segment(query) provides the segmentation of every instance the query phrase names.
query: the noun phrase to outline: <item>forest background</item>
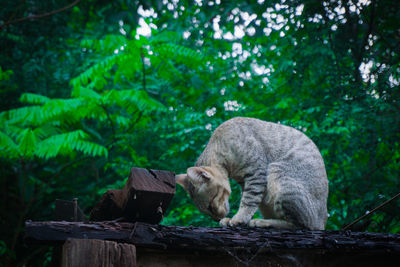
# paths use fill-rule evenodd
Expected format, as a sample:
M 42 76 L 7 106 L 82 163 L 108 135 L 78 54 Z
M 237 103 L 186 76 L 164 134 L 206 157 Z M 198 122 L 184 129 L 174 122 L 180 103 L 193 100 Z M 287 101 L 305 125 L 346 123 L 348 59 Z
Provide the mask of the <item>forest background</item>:
M 24 220 L 51 220 L 55 199 L 71 199 L 76 196 L 87 214 L 106 189 L 122 187 L 132 166 L 182 172 L 194 163 L 215 128 L 224 121 L 235 116 L 248 116 L 289 125 L 302 131 L 314 141 L 320 149 L 325 161 L 330 184 L 328 229 L 337 230 L 399 192 L 400 179 L 400 0 L 367 0 L 315 1 L 311 0 L 231 1 L 125 0 L 1 1 L 0 16 L 0 207 L 0 264 L 12 266 L 47 266 L 51 258 L 51 249 L 47 247 L 28 248 L 23 240 Z M 210 218 L 200 213 L 179 186 L 163 223 L 177 225 L 217 226 Z M 359 230 L 400 233 L 400 201 L 395 201 L 359 224 Z M 233 192 L 230 201 L 233 215 L 238 207 L 241 192 L 238 185 L 232 182 Z

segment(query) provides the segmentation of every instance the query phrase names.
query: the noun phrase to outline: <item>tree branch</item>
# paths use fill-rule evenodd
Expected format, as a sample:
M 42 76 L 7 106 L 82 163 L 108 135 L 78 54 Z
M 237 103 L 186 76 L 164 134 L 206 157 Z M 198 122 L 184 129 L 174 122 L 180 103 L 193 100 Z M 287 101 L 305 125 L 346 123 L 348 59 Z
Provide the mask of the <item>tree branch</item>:
M 375 15 L 375 0 L 372 0 L 371 5 L 370 3 L 370 8 L 369 21 L 367 18 L 367 23 L 368 23 L 366 32 L 365 33 L 361 42 L 361 44 L 358 48 L 356 41 L 352 49 L 353 55 L 355 59 L 354 77 L 356 80 L 356 82 L 361 82 L 361 74 L 359 68 L 364 56 L 365 51 L 366 49 L 365 48 L 368 42 L 369 35 L 372 33 L 372 29 Z M 351 18 L 349 11 L 348 12 L 349 7 L 346 5 L 344 5 L 345 10 L 348 21 L 352 21 Z M 353 33 L 357 35 L 357 32 Z M 349 3 L 348 1 L 347 4 Z
M 105 105 L 99 105 L 105 112 L 108 120 L 110 123 L 111 128 L 113 136 L 113 141 L 115 138 L 116 134 L 115 125 L 111 118 L 109 111 Z
M 9 25 L 25 21 L 26 20 L 34 19 L 38 19 L 56 14 L 64 11 L 71 8 L 79 3 L 82 0 L 75 0 L 74 2 L 70 4 L 59 9 L 44 13 L 37 15 L 32 15 L 25 17 L 20 18 L 12 20 L 10 20 L 0 25 L 0 29 L 2 29 L 8 26 Z
M 400 193 L 399 193 L 390 199 L 386 201 L 380 205 L 376 207 L 372 210 L 368 212 L 351 223 L 347 225 L 343 228 L 343 230 L 347 230 L 348 229 L 355 224 L 361 220 L 371 215 L 376 211 L 381 208 L 385 206 L 396 199 L 400 197 Z

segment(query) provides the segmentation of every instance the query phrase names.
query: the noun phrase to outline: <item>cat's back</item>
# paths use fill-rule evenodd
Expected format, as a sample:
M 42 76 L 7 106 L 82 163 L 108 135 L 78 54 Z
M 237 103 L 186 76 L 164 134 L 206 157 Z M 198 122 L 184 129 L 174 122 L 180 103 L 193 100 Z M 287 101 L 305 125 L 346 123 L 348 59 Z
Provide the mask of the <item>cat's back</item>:
M 236 143 L 246 140 L 251 139 L 255 142 L 262 145 L 270 152 L 274 154 L 280 154 L 280 157 L 294 147 L 293 145 L 303 146 L 313 145 L 312 141 L 302 132 L 294 128 L 277 123 L 269 122 L 254 118 L 244 117 L 236 117 L 223 122 L 214 132 L 212 138 L 226 140 Z
M 252 154 L 256 150 L 264 155 L 263 156 L 269 163 L 273 162 L 302 163 L 309 165 L 323 166 L 323 161 L 319 151 L 313 141 L 300 131 L 294 128 L 276 123 L 259 120 L 254 118 L 240 117 L 236 117 L 222 123 L 215 131 L 210 141 L 222 144 L 222 147 L 233 147 L 232 152 L 239 151 Z

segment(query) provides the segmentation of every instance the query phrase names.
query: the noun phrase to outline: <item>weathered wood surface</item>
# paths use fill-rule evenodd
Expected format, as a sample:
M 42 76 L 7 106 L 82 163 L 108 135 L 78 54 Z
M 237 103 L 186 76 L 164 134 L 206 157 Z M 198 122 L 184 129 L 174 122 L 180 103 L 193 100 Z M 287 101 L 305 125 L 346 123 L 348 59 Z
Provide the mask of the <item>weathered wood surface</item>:
M 132 168 L 129 179 L 128 178 L 129 188 L 133 188 L 138 191 L 147 191 L 163 193 L 171 194 L 175 194 L 175 174 L 172 172 L 160 170 L 149 170 L 141 168 Z
M 202 252 L 186 250 L 187 251 L 154 250 L 137 248 L 137 265 L 141 267 L 205 267 L 286 267 L 378 267 L 382 266 L 387 267 L 399 267 L 400 256 L 391 254 L 365 252 L 343 252 L 324 250 L 284 250 L 276 249 L 261 252 L 257 250 L 241 250 L 229 249 L 225 252 Z
M 136 267 L 136 249 L 134 245 L 101 240 L 75 239 L 68 239 L 63 246 L 62 251 L 61 267 L 88 267 L 92 266 L 115 267 Z
M 232 249 L 238 250 L 269 251 L 273 249 L 313 249 L 335 251 L 361 251 L 366 252 L 379 251 L 396 255 L 400 255 L 400 234 L 395 234 L 329 231 L 308 231 L 300 230 L 296 231 L 265 229 L 258 229 L 242 228 L 238 229 L 222 228 L 187 227 L 155 225 L 139 223 L 93 222 L 89 223 L 69 222 L 31 222 L 27 221 L 25 226 L 27 239 L 50 243 L 62 242 L 70 238 L 76 238 L 109 240 L 134 244 L 139 247 L 161 249 L 186 250 L 209 251 L 221 251 L 226 252 Z
M 90 220 L 95 221 L 113 220 L 117 219 L 121 221 L 132 222 L 140 221 L 155 224 L 161 221 L 166 210 L 175 193 L 175 175 L 173 172 L 156 170 L 149 170 L 141 168 L 132 168 L 128 179 L 123 189 L 118 189 L 108 190 L 103 196 L 92 211 L 90 216 Z

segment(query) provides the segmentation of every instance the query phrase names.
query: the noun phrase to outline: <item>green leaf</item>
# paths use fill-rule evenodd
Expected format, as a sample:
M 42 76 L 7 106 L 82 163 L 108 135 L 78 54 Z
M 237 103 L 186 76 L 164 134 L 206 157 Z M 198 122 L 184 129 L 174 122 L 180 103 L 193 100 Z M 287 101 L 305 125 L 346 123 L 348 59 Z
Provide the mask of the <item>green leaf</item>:
M 18 157 L 19 151 L 19 149 L 17 145 L 12 139 L 13 138 L 9 137 L 6 133 L 0 131 L 0 154 L 2 157 L 9 158 L 14 158 Z
M 43 104 L 47 103 L 50 99 L 48 97 L 36 94 L 29 93 L 25 93 L 21 95 L 20 100 L 22 103 L 33 104 Z
M 108 153 L 107 149 L 103 146 L 86 140 L 88 136 L 84 131 L 80 130 L 77 130 L 66 133 L 58 134 L 45 139 L 38 143 L 38 148 L 34 153 L 39 157 L 47 159 L 55 157 L 59 155 L 69 155 L 73 151 L 79 151 L 86 155 L 95 157 L 96 156 L 103 156 L 107 157 Z
M 18 148 L 22 156 L 29 157 L 31 157 L 36 148 L 37 144 L 37 139 L 34 132 L 30 128 L 26 128 L 28 129 L 23 130 L 20 135 L 18 139 L 19 143 Z

